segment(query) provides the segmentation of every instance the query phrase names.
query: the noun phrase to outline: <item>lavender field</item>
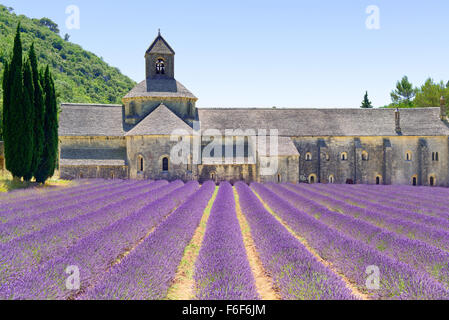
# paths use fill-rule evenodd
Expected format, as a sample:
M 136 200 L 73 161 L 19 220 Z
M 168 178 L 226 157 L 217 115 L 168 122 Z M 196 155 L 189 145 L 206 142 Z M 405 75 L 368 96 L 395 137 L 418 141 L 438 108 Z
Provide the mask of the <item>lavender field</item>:
M 0 195 L 0 299 L 39 299 L 62 300 L 68 299 L 211 300 L 261 300 L 433 299 L 449 299 L 449 189 L 401 186 L 274 184 L 221 183 L 218 188 L 214 183 L 151 181 L 122 181 L 88 180 L 70 187 L 46 190 L 26 190 Z

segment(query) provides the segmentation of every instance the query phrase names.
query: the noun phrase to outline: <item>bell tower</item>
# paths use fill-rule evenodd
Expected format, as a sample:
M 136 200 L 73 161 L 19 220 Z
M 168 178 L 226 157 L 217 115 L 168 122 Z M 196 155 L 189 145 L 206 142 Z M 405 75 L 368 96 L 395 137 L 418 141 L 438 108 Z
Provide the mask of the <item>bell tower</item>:
M 153 80 L 174 80 L 174 59 L 175 53 L 174 51 L 162 36 L 159 29 L 158 35 L 149 48 L 146 52 L 145 56 L 146 62 L 146 79 L 148 84 Z

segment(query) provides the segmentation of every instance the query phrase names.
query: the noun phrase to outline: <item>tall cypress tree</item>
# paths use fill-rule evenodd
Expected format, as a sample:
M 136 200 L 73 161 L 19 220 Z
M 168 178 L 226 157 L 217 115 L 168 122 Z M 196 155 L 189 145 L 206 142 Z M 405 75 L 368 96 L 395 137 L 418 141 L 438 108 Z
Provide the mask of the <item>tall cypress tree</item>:
M 2 130 L 3 128 L 2 136 L 4 137 L 5 128 L 5 124 L 7 123 L 9 104 L 10 87 L 9 78 L 10 73 L 9 70 L 9 64 L 6 60 L 4 63 L 3 84 L 2 82 L 3 92 L 3 106 L 2 110 L 3 114 L 2 121 Z
M 6 118 L 4 130 L 4 146 L 6 165 L 7 170 L 10 171 L 15 178 L 23 177 L 24 173 L 28 171 L 27 160 L 23 158 L 23 141 L 25 140 L 24 133 L 24 127 L 26 123 L 23 117 L 24 111 L 24 107 L 22 55 L 22 47 L 20 33 L 20 25 L 19 23 L 14 41 L 13 55 L 9 67 L 10 74 L 7 86 L 9 87 L 8 93 L 9 97 L 6 114 Z
M 31 66 L 34 90 L 33 96 L 34 108 L 34 122 L 33 126 L 34 130 L 34 135 L 33 156 L 32 160 L 31 171 L 32 175 L 35 175 L 42 157 L 45 137 L 44 134 L 44 114 L 45 110 L 43 89 L 41 84 L 40 73 L 38 69 L 37 57 L 35 51 L 33 43 L 30 49 L 29 55 L 29 59 Z
M 43 88 L 45 95 L 44 133 L 45 139 L 42 157 L 35 175 L 37 182 L 44 183 L 49 178 L 53 176 L 55 170 L 58 157 L 58 122 L 57 105 L 54 84 L 50 71 L 49 66 L 47 66 L 43 80 Z
M 23 99 L 23 137 L 22 144 L 23 153 L 22 153 L 24 169 L 23 173 L 23 177 L 25 181 L 30 181 L 33 176 L 33 166 L 34 144 L 34 116 L 35 112 L 34 103 L 34 91 L 33 78 L 31 66 L 30 62 L 27 58 L 23 66 L 23 80 L 24 84 Z

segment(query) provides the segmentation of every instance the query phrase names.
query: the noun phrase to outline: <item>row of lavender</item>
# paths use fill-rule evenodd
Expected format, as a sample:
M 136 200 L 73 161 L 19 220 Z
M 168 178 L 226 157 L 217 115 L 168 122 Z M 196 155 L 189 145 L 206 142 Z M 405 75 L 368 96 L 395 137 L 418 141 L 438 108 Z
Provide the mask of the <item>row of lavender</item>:
M 364 228 L 369 229 L 368 225 L 342 218 L 344 215 L 333 215 L 327 210 L 323 208 L 308 213 L 304 211 L 304 197 L 294 205 L 285 199 L 294 199 L 288 195 L 287 189 L 273 185 L 268 186 L 272 188 L 281 188 L 274 192 L 265 186 L 253 182 L 252 187 L 283 221 L 289 225 L 297 234 L 304 238 L 311 247 L 325 260 L 329 262 L 346 277 L 355 283 L 359 290 L 367 292 L 372 298 L 389 299 L 449 299 L 449 292 L 446 286 L 433 277 L 429 273 L 414 267 L 382 252 L 378 247 L 368 244 L 366 235 L 371 231 L 364 232 Z M 380 287 L 374 291 L 366 286 L 366 272 L 368 266 L 376 266 L 380 272 Z M 397 239 L 389 243 L 393 249 Z M 402 250 L 401 254 L 406 255 L 406 249 Z M 323 221 L 318 218 L 327 217 Z M 437 257 L 440 251 L 432 257 Z M 399 247 L 405 243 L 401 242 Z
M 121 256 L 136 245 L 140 240 L 145 238 L 152 228 L 156 227 L 180 205 L 189 197 L 198 190 L 198 182 L 192 182 L 171 192 L 101 230 L 95 232 L 84 238 L 75 245 L 69 248 L 63 255 L 55 257 L 39 267 L 29 272 L 21 278 L 19 283 L 15 283 L 13 298 L 26 299 L 61 299 L 74 298 L 93 287 L 107 272 L 109 268 L 118 262 Z M 65 270 L 67 266 L 77 266 L 80 274 L 81 289 L 74 291 L 67 290 L 64 280 L 67 276 Z M 105 278 L 101 283 L 106 284 L 114 283 Z M 109 278 L 114 271 L 108 274 Z M 129 286 L 126 291 L 129 292 Z
M 382 188 L 371 186 L 363 186 L 363 188 L 358 185 L 354 186 L 344 185 L 339 186 L 333 185 L 315 185 L 311 187 L 324 192 L 329 189 L 337 192 L 351 194 L 358 201 L 362 200 L 378 203 L 380 199 L 383 204 L 393 208 L 402 209 L 447 220 L 449 217 L 449 213 L 447 209 L 449 206 L 449 196 L 440 196 L 434 194 L 432 188 L 417 189 L 412 193 L 409 191 L 404 191 L 401 186 L 382 186 Z
M 298 192 L 327 206 L 332 210 L 344 213 L 363 220 L 396 233 L 403 235 L 411 239 L 418 239 L 438 248 L 445 250 L 449 250 L 449 233 L 446 220 L 392 207 L 386 207 L 378 203 L 374 203 L 364 200 L 362 196 L 355 197 L 349 192 L 346 193 L 335 189 L 323 190 L 315 190 L 312 188 L 303 186 L 285 185 L 286 187 Z M 379 197 L 378 202 L 383 201 Z
M 170 184 L 164 181 L 146 182 L 142 187 L 148 186 L 142 194 L 133 189 L 123 191 L 120 196 L 115 196 L 113 202 L 109 198 L 102 208 L 93 210 L 71 219 L 55 224 L 51 224 L 39 231 L 33 232 L 0 245 L 0 281 L 1 289 L 0 298 L 14 296 L 15 280 L 20 279 L 25 275 L 51 260 L 64 255 L 73 246 L 83 239 L 98 231 L 108 227 L 121 219 L 129 216 L 149 204 L 171 193 L 183 186 L 182 181 L 177 181 Z
M 407 264 L 418 270 L 426 273 L 444 285 L 449 286 L 449 268 L 446 266 L 449 261 L 449 253 L 445 251 L 418 240 L 413 240 L 389 231 L 357 218 L 355 214 L 351 215 L 352 206 L 348 205 L 341 207 L 343 213 L 328 210 L 326 206 L 317 203 L 309 199 L 315 196 L 305 195 L 301 194 L 301 189 L 296 193 L 278 185 L 268 185 L 272 190 L 295 206 L 300 206 L 308 213 L 312 215 L 317 219 L 347 235 L 361 241 L 387 255 L 391 257 Z M 319 194 L 314 197 L 319 198 Z M 331 201 L 327 202 L 332 205 Z

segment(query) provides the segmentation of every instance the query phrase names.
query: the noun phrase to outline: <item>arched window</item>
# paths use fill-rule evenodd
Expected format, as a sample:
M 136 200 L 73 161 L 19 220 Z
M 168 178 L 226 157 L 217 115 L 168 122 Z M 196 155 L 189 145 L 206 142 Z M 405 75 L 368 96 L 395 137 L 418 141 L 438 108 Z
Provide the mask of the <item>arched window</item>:
M 413 186 L 417 186 L 418 182 L 417 184 L 417 176 L 413 176 L 412 179 L 412 184 Z
M 377 175 L 376 178 L 376 185 L 380 185 L 382 182 L 382 177 L 379 175 Z
M 160 74 L 164 75 L 165 73 L 165 61 L 161 58 L 157 60 L 156 65 L 156 73 L 159 74 Z
M 311 174 L 309 177 L 309 184 L 314 184 L 316 181 L 316 176 L 315 174 Z
M 334 176 L 332 175 L 330 175 L 328 181 L 330 184 L 334 184 L 335 180 Z
M 169 159 L 168 157 L 164 157 L 162 160 L 162 171 L 164 172 L 168 172 L 169 170 Z
M 305 160 L 308 161 L 312 161 L 312 155 L 309 151 L 307 154 L 306 152 Z
M 363 152 L 362 150 L 362 159 L 363 161 L 367 161 L 369 160 L 369 156 L 368 152 L 364 150 Z
M 341 160 L 343 161 L 347 161 L 348 159 L 348 154 L 346 152 L 342 152 L 341 155 Z
M 138 156 L 138 159 L 137 164 L 138 170 L 139 172 L 143 172 L 144 170 L 144 158 L 142 156 Z
M 412 161 L 412 152 L 411 151 L 407 151 L 406 154 L 406 161 Z
M 431 186 L 435 186 L 436 184 L 436 180 L 435 176 L 431 175 L 429 178 L 429 185 Z

